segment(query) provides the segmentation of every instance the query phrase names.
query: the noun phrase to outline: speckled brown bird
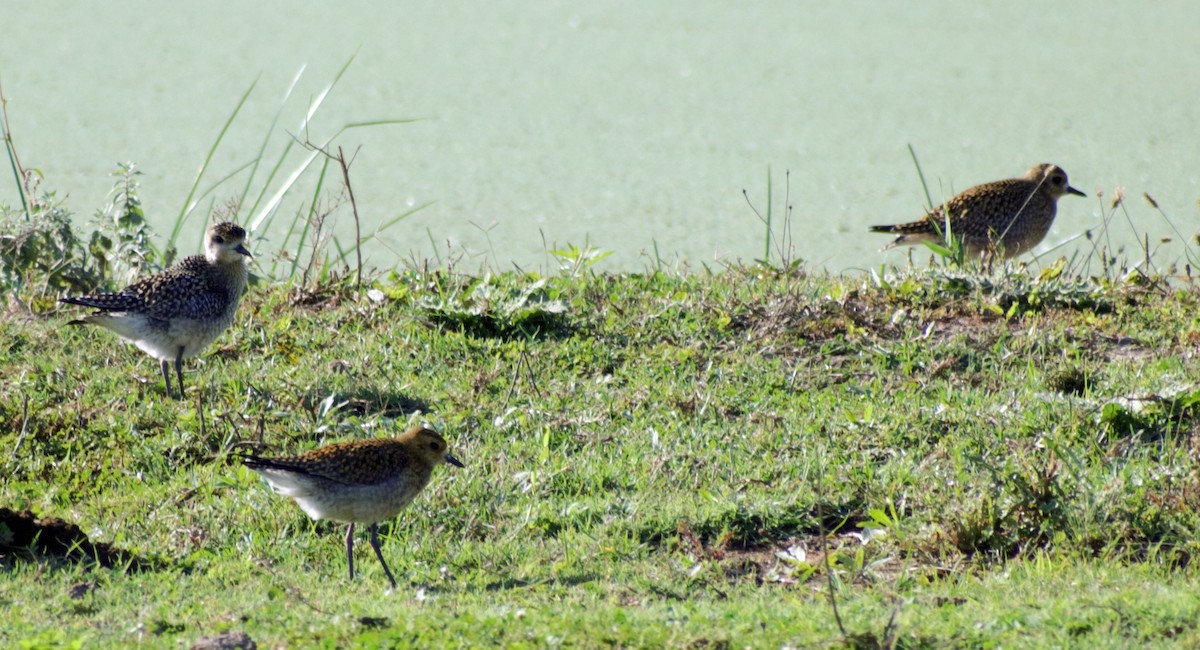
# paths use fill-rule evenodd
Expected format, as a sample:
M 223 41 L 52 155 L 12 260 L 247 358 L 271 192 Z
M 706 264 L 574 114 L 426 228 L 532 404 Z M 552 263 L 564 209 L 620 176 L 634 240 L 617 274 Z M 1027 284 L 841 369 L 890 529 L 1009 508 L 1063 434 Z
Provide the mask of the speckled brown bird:
M 183 394 L 182 360 L 197 355 L 231 324 L 241 297 L 247 287 L 248 271 L 244 260 L 251 255 L 245 245 L 246 231 L 241 227 L 228 221 L 208 227 L 205 238 L 205 254 L 187 257 L 164 271 L 139 281 L 118 292 L 62 298 L 60 302 L 94 308 L 96 312 L 69 323 L 73 325 L 92 324 L 109 329 L 160 361 L 167 394 L 171 395 L 169 361 L 174 361 L 181 398 Z
M 895 225 L 873 226 L 870 231 L 899 234 L 897 238 L 883 249 L 926 242 L 943 243 L 946 231 L 956 238 L 961 238 L 967 256 L 976 257 L 994 251 L 1007 260 L 1030 250 L 1045 237 L 1055 217 L 1057 200 L 1065 194 L 1085 196 L 1082 192 L 1070 186 L 1066 172 L 1055 165 L 1043 163 L 1033 166 L 1024 177 L 981 184 L 965 190 L 917 221 Z
M 262 477 L 275 491 L 290 497 L 312 518 L 333 520 L 349 524 L 345 539 L 349 577 L 354 578 L 353 537 L 356 523 L 370 523 L 370 543 L 394 590 L 396 582 L 382 555 L 378 538 L 378 522 L 393 518 L 418 495 L 428 482 L 434 467 L 443 462 L 462 468 L 463 464 L 449 452 L 447 443 L 438 432 L 418 426 L 393 439 L 372 439 L 331 444 L 296 457 L 268 458 L 252 454 L 242 457 L 243 463 Z

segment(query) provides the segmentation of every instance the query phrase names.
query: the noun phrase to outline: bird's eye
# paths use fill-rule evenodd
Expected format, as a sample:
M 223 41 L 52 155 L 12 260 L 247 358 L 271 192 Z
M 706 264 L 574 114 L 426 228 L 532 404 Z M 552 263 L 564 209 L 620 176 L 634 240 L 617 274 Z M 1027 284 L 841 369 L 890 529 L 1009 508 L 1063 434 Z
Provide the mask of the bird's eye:
M 1056 175 L 1052 178 L 1052 182 L 1056 185 L 1062 185 L 1065 181 L 1065 179 L 1061 176 Z
M 429 446 L 431 450 L 436 452 L 440 451 L 439 447 L 439 443 L 435 441 L 429 444 Z
M 218 244 L 223 244 L 224 242 L 224 238 L 220 236 L 214 236 L 214 242 Z

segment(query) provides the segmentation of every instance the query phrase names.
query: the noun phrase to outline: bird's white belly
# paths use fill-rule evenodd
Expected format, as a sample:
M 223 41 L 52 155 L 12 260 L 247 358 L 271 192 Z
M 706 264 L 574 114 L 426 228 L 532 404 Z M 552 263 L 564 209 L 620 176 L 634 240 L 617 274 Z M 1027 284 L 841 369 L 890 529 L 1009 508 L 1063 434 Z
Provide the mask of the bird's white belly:
M 314 491 L 304 495 L 293 497 L 305 512 L 315 518 L 346 522 L 372 523 L 393 518 L 415 497 L 418 490 L 404 489 L 404 486 L 383 484 L 374 486 L 349 486 L 333 491 Z
M 183 359 L 196 356 L 219 336 L 233 318 L 202 320 L 182 318 L 172 319 L 166 327 L 162 327 L 162 321 L 149 318 L 141 314 L 124 312 L 92 316 L 91 321 L 112 331 L 156 359 L 174 361 L 183 347 Z

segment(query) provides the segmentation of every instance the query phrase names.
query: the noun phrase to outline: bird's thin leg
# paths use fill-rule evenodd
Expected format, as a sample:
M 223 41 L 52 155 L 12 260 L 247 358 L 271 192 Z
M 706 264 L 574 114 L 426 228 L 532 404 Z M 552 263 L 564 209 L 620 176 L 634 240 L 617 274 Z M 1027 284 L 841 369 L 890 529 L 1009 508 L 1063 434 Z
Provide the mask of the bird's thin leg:
M 168 398 L 172 396 L 171 390 L 169 368 L 169 363 L 166 359 L 162 359 L 160 363 L 161 370 L 164 378 L 165 387 Z
M 372 523 L 370 529 L 370 542 L 374 550 L 376 555 L 384 569 L 393 589 L 397 588 L 396 582 L 389 568 L 386 563 L 382 554 L 378 537 L 378 530 L 377 523 Z
M 180 345 L 175 361 L 175 367 L 178 379 L 180 399 L 183 399 L 184 393 L 183 385 L 182 364 L 184 351 L 184 347 Z
M 346 547 L 349 573 L 349 577 L 352 581 L 354 577 L 354 571 L 352 551 L 353 547 L 353 535 L 355 527 L 355 523 L 350 523 L 345 538 L 345 543 Z

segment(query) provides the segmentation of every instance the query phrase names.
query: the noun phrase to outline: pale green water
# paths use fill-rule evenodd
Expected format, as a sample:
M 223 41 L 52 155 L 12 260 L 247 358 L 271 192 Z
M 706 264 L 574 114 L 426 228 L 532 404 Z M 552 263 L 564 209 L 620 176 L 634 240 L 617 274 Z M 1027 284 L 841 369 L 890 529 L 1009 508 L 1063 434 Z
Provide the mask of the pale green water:
M 370 249 L 373 263 L 387 267 L 399 257 L 430 257 L 429 231 L 445 253 L 466 253 L 470 265 L 546 267 L 543 244 L 590 243 L 616 251 L 608 268 L 644 269 L 654 242 L 666 260 L 686 259 L 694 265 L 762 256 L 763 232 L 740 193 L 747 188 L 762 208 L 768 164 L 779 182 L 790 169 L 798 256 L 835 271 L 901 261 L 903 254 L 876 252 L 889 238 L 865 233 L 868 225 L 916 218 L 925 201 L 905 145 L 915 145 L 936 197 L 983 181 L 1019 175 L 1035 162 L 1059 163 L 1079 189 L 1152 194 L 1188 237 L 1196 231 L 1200 149 L 1197 145 L 1200 4 L 1190 2 L 801 3 L 686 3 L 642 1 L 589 3 L 535 2 L 206 3 L 202 6 L 159 3 L 5 3 L 0 73 L 20 154 L 86 218 L 103 202 L 115 161 L 132 159 L 146 172 L 142 194 L 147 211 L 160 228 L 174 220 L 203 156 L 243 91 L 259 75 L 258 87 L 215 163 L 213 180 L 253 156 L 276 104 L 301 64 L 309 65 L 282 126 L 294 130 L 307 102 L 361 44 L 358 58 L 317 119 L 315 139 L 352 120 L 424 116 L 423 122 L 354 132 L 340 140 L 348 150 L 363 145 L 353 171 L 359 207 L 368 220 L 383 220 L 417 203 L 437 201 Z M 1098 224 L 1100 201 L 1067 197 L 1044 247 Z M 1138 227 L 1155 238 L 1171 231 L 1140 198 L 1129 207 Z M 15 193 L 5 171 L 0 198 L 14 204 Z

